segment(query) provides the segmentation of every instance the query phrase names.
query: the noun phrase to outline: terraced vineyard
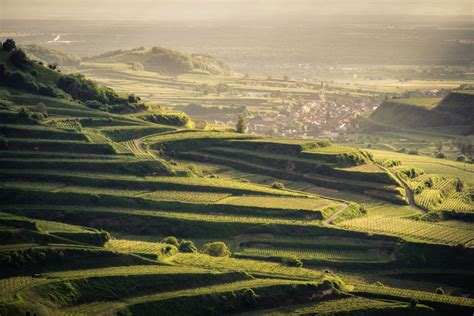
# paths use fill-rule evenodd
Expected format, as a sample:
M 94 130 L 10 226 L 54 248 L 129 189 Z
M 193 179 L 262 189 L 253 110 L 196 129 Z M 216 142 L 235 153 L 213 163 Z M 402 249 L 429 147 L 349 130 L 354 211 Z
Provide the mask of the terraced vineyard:
M 157 191 L 144 195 L 144 197 L 162 200 L 182 201 L 189 202 L 195 202 L 208 203 L 217 202 L 226 198 L 227 197 L 231 196 L 231 194 L 225 193 L 201 192 L 168 191 Z
M 426 241 L 437 243 L 456 245 L 461 244 L 470 245 L 474 239 L 474 232 L 469 229 L 451 227 L 447 227 L 434 223 L 398 218 L 387 218 L 379 216 L 370 217 L 353 219 L 346 221 L 341 224 L 342 227 L 363 231 L 367 231 L 375 233 L 389 234 L 396 236 L 402 236 L 410 239 Z
M 146 151 L 142 146 L 141 142 L 138 140 L 128 140 L 130 141 L 125 141 L 120 143 L 120 145 L 124 146 L 126 148 L 131 152 L 138 158 L 147 160 L 151 159 L 155 159 L 155 157 L 151 153 Z
M 0 315 L 93 315 L 97 314 L 144 315 L 310 314 L 391 314 L 430 315 L 435 312 L 454 315 L 473 315 L 472 287 L 469 283 L 474 255 L 474 238 L 471 218 L 469 181 L 461 182 L 451 177 L 429 173 L 401 181 L 394 169 L 388 170 L 368 151 L 314 139 L 299 140 L 231 132 L 221 125 L 196 123 L 183 113 L 143 103 L 134 95 L 125 96 L 95 85 L 83 78 L 64 74 L 32 62 L 27 76 L 39 87 L 49 87 L 58 97 L 46 97 L 37 90 L 18 90 L 0 79 L 0 180 Z M 428 271 L 431 285 L 441 288 L 438 294 L 415 276 L 398 280 L 393 287 L 364 283 L 349 274 L 371 273 L 375 275 L 402 274 L 402 268 Z M 25 71 L 9 62 L 10 53 L 0 48 L 0 59 L 10 73 Z M 86 89 L 90 98 L 98 95 L 109 100 L 85 99 L 71 87 Z M 179 79 L 148 78 L 173 83 L 166 93 L 176 93 Z M 182 89 L 182 93 L 192 98 L 191 90 Z M 75 83 L 70 85 L 57 85 L 63 81 Z M 412 201 L 432 212 L 426 213 Z M 446 279 L 446 273 L 453 273 L 453 279 Z
M 474 201 L 472 198 L 472 184 L 469 182 L 465 182 L 458 178 L 450 177 L 446 177 L 424 173 L 408 179 L 403 172 L 406 168 L 395 167 L 393 171 L 403 178 L 405 183 L 414 193 L 414 202 L 420 207 L 428 211 L 449 211 L 474 212 Z M 422 171 L 418 168 L 418 173 Z
M 376 300 L 358 297 L 349 297 L 344 299 L 323 301 L 319 303 L 302 306 L 294 308 L 289 307 L 265 311 L 255 314 L 258 315 L 266 315 L 269 313 L 276 315 L 320 315 L 344 313 L 354 314 L 377 310 L 386 311 L 400 312 L 407 308 L 407 304 L 398 302 Z
M 288 257 L 295 257 L 302 260 L 307 263 L 324 262 L 328 261 L 331 262 L 381 262 L 390 260 L 389 256 L 375 252 L 370 252 L 351 250 L 304 250 L 294 251 L 286 249 L 270 248 L 272 249 L 264 248 L 245 248 L 237 254 L 244 256 L 267 257 L 283 258 Z

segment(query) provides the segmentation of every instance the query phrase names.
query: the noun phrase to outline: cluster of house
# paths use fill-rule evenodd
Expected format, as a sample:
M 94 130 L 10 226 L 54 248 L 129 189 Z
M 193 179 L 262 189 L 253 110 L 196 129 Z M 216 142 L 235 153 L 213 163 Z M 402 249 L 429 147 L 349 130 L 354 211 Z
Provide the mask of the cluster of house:
M 379 105 L 380 101 L 373 99 L 355 99 L 327 100 L 321 97 L 317 100 L 300 101 L 296 104 L 286 108 L 282 108 L 278 114 L 272 113 L 267 113 L 248 119 L 248 129 L 249 133 L 274 135 L 290 137 L 305 138 L 313 138 L 315 137 L 334 140 L 342 138 L 354 128 L 352 121 L 359 115 L 373 111 Z

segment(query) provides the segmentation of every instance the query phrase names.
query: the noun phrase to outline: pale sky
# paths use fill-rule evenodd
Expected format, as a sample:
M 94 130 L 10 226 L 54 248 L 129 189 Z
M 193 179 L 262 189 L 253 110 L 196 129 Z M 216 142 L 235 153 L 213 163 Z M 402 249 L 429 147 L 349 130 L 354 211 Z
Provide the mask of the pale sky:
M 304 16 L 308 17 L 322 15 L 414 15 L 437 16 L 473 16 L 474 0 L 0 0 L 0 19 L 52 19 L 56 18 L 79 19 L 116 19 L 134 20 L 138 19 L 155 20 L 211 20 L 232 18 L 237 19 L 251 19 L 280 16 Z

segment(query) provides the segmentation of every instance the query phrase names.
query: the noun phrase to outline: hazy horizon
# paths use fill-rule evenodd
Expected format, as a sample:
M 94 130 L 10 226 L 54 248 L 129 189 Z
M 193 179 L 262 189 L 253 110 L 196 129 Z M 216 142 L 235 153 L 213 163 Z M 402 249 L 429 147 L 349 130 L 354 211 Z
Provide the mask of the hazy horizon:
M 284 0 L 207 0 L 198 2 L 190 0 L 102 0 L 98 1 L 86 0 L 70 0 L 66 1 L 56 0 L 0 0 L 0 16 L 2 20 L 11 19 L 93 19 L 116 20 L 169 20 L 206 21 L 232 19 L 246 20 L 283 17 L 288 18 L 295 17 L 308 18 L 322 16 L 434 16 L 442 17 L 473 16 L 473 3 L 469 0 L 438 1 L 422 0 L 411 1 L 369 0 L 358 1 L 342 0 L 329 1 L 319 0 L 302 0 L 292 1 L 290 7 Z

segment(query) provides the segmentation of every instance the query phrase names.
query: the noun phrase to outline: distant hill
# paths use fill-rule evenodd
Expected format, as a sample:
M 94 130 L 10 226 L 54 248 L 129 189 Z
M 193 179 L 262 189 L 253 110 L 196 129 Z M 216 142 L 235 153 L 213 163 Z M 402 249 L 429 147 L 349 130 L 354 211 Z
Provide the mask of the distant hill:
M 46 64 L 55 64 L 61 67 L 78 67 L 80 64 L 80 58 L 74 55 L 68 54 L 61 51 L 40 46 L 36 45 L 25 45 L 21 47 L 27 54 L 31 59 L 35 60 L 40 61 Z
M 453 91 L 443 99 L 423 98 L 399 99 L 393 99 L 385 101 L 382 105 L 375 110 L 369 118 L 368 124 L 372 124 L 372 128 L 376 126 L 390 128 L 417 128 L 432 127 L 455 126 L 467 126 L 463 133 L 466 134 L 471 134 L 474 117 L 474 91 L 467 90 Z
M 144 48 L 138 48 L 130 50 L 120 50 L 109 52 L 96 56 L 83 59 L 91 62 L 110 63 L 121 63 L 132 64 L 133 67 L 138 69 L 142 68 L 147 71 L 156 72 L 171 75 L 176 75 L 189 72 L 202 72 L 214 75 L 230 75 L 230 68 L 222 62 L 208 55 L 196 54 L 189 54 L 176 50 L 158 47 L 154 47 L 150 49 Z

